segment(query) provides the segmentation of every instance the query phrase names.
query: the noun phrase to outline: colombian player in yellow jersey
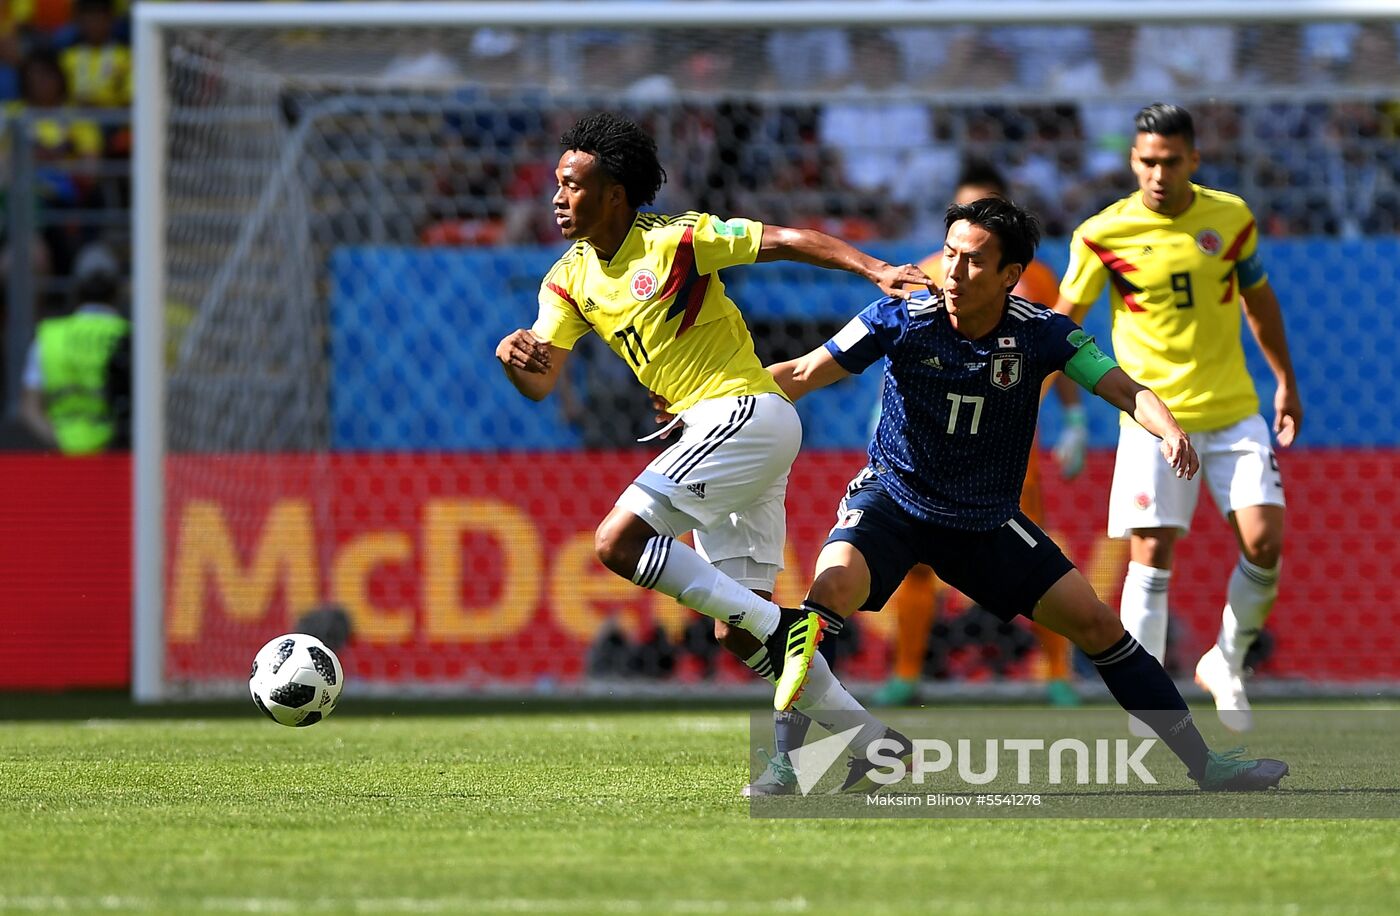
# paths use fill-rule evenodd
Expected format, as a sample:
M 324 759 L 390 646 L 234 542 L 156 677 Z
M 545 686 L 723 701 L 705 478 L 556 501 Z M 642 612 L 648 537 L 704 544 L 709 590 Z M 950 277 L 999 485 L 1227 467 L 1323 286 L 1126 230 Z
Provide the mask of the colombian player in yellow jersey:
M 1281 447 L 1291 446 L 1300 429 L 1303 414 L 1278 302 L 1257 252 L 1257 226 L 1246 203 L 1234 195 L 1193 184 L 1191 178 L 1200 161 L 1190 114 L 1179 106 L 1157 103 L 1138 112 L 1131 162 L 1140 190 L 1085 221 L 1075 232 L 1057 309 L 1079 320 L 1108 283 L 1111 288 L 1113 350 L 1121 366 L 1162 398 L 1196 443 L 1213 500 L 1235 529 L 1242 553 L 1231 576 L 1218 641 L 1198 662 L 1195 679 L 1213 695 L 1223 723 L 1237 731 L 1247 730 L 1252 722 L 1243 683 L 1243 657 L 1265 622 L 1277 596 L 1284 523 L 1284 493 L 1278 464 L 1245 362 L 1241 341 L 1241 310 L 1277 380 L 1273 431 Z M 1140 427 L 1123 423 L 1109 505 L 1109 536 L 1132 539 L 1120 611 L 1127 629 L 1160 660 L 1165 652 L 1169 584 L 1175 539 L 1188 531 L 1199 493 L 1199 481 L 1178 481 L 1152 452 L 1156 444 Z
M 562 236 L 572 244 L 541 282 L 537 320 L 503 339 L 495 352 L 514 386 L 537 401 L 552 391 L 576 340 L 595 331 L 650 389 L 685 426 L 679 441 L 649 462 L 596 530 L 596 554 L 605 567 L 643 587 L 657 590 L 715 620 L 716 638 L 757 674 L 776 683 L 784 675 L 784 658 L 796 656 L 807 684 L 794 705 L 833 732 L 860 727 L 850 750 L 855 754 L 887 731 L 846 690 L 820 655 L 810 662 L 807 651 L 821 638 L 824 622 L 813 612 L 780 608 L 770 600 L 784 550 L 786 479 L 801 442 L 801 425 L 794 407 L 755 355 L 752 336 L 719 276 L 722 269 L 761 261 L 788 260 L 852 272 L 869 279 L 886 294 L 903 298 L 930 280 L 913 265 L 891 266 L 823 233 L 690 212 L 672 216 L 642 212 L 665 180 L 653 139 L 633 123 L 610 113 L 585 117 L 563 136 L 553 207 Z M 695 550 L 677 538 L 694 530 Z M 794 785 L 796 777 L 778 780 L 784 788 Z M 777 768 L 792 776 L 786 760 Z
M 939 582 L 929 565 L 916 564 L 890 598 L 897 624 L 892 674 L 871 701 L 878 706 L 904 705 L 915 702 L 936 607 Z M 1065 706 L 1078 704 L 1078 698 L 1069 682 L 1071 647 L 1066 638 L 1045 628 L 1033 623 L 1046 665 L 1047 693 L 1052 705 Z M 1055 450 L 1065 477 L 1073 477 L 1083 468 L 1086 419 L 1074 384 L 1058 390 L 1066 405 L 1066 434 Z M 953 203 L 960 206 L 988 197 L 1007 198 L 1007 184 L 999 171 L 989 162 L 973 159 L 964 164 L 955 189 Z M 1056 301 L 1058 284 L 1054 271 L 1039 259 L 1026 265 L 1012 293 L 1030 301 L 1051 306 Z M 1021 510 L 1039 525 L 1044 525 L 1044 509 L 1039 462 L 1039 447 L 1032 447 L 1022 490 Z M 944 275 L 944 254 L 940 250 L 917 265 L 941 287 Z

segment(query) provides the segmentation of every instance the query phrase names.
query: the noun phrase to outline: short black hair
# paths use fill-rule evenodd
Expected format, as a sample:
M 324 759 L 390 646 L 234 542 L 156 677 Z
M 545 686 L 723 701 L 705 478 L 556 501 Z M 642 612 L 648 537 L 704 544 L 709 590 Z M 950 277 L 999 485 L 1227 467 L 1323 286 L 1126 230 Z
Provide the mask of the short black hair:
M 1003 176 L 999 170 L 988 160 L 978 157 L 970 157 L 963 162 L 961 170 L 956 187 L 983 186 L 995 188 L 999 196 L 1006 196 L 1008 188 Z
M 1153 134 L 1166 137 L 1175 136 L 1183 136 L 1190 147 L 1194 147 L 1195 141 L 1194 123 L 1191 114 L 1184 108 L 1169 103 L 1159 102 L 1145 107 L 1138 112 L 1135 118 L 1135 126 L 1137 133 Z
M 949 229 L 957 222 L 965 220 L 986 230 L 998 238 L 1002 249 L 1002 255 L 999 270 L 1012 263 L 1025 267 L 1032 261 L 1041 236 L 1039 221 L 1032 213 L 1003 198 L 984 198 L 967 204 L 953 205 L 948 208 L 944 228 Z
M 592 154 L 611 180 L 623 186 L 630 207 L 639 208 L 653 202 L 661 186 L 666 180 L 666 173 L 660 165 L 655 140 L 633 121 L 609 112 L 602 112 L 583 117 L 561 136 L 560 141 L 563 150 L 575 150 Z

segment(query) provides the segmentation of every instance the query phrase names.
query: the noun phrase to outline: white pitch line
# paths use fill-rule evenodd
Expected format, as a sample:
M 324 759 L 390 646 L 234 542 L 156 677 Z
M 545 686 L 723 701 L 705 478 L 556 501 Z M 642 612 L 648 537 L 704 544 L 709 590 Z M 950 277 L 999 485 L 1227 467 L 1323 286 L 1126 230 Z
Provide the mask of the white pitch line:
M 619 898 L 598 898 L 555 899 L 519 897 L 478 898 L 462 897 L 426 898 L 401 897 L 383 898 L 318 898 L 310 900 L 272 897 L 210 897 L 201 899 L 198 905 L 204 911 L 269 913 L 320 911 L 377 913 L 382 912 L 415 913 L 494 912 L 507 913 L 573 913 L 581 908 L 608 913 L 673 913 L 688 914 L 754 912 L 798 913 L 810 910 L 810 904 L 802 897 L 760 901 L 684 900 L 663 901 Z M 91 896 L 45 895 L 0 896 L 0 910 L 47 912 L 132 910 L 156 910 L 169 903 L 156 898 L 111 895 Z

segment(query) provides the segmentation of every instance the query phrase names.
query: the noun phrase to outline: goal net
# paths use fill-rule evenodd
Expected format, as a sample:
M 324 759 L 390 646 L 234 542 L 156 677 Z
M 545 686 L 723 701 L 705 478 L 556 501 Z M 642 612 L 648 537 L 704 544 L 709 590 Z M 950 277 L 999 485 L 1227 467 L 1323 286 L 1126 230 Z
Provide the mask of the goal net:
M 643 391 L 604 347 L 581 343 L 561 391 L 538 405 L 513 392 L 492 357 L 498 339 L 533 320 L 538 283 L 561 249 L 550 209 L 559 136 L 581 113 L 608 108 L 634 116 L 656 136 L 669 179 L 656 206 L 824 229 L 896 261 L 919 261 L 942 245 L 942 214 L 960 171 L 973 159 L 993 163 L 1046 226 L 1042 260 L 1059 272 L 1076 223 L 1134 188 L 1126 159 L 1136 109 L 1166 99 L 1193 110 L 1203 162 L 1196 180 L 1243 195 L 1257 216 L 1266 263 L 1282 302 L 1308 416 L 1299 447 L 1281 456 L 1290 508 L 1283 594 L 1252 663 L 1260 687 L 1361 692 L 1400 684 L 1393 597 L 1400 559 L 1388 534 L 1400 470 L 1395 384 L 1400 201 L 1400 3 L 1237 3 L 1228 19 L 1214 3 L 1135 3 L 902 4 L 890 3 L 137 4 L 137 505 L 136 696 L 145 699 L 236 690 L 257 647 L 316 611 L 343 610 L 354 634 L 342 654 L 353 690 L 455 693 L 744 689 L 749 674 L 717 648 L 695 614 L 607 573 L 592 557 L 592 529 L 656 448 L 635 441 L 654 427 Z M 879 380 L 870 373 L 802 404 L 806 441 L 788 493 L 789 545 L 778 600 L 800 600 L 845 482 L 859 470 Z M 796 265 L 759 265 L 725 277 L 767 360 L 816 347 L 875 294 L 856 279 Z M 1127 548 L 1103 536 L 1117 418 L 1105 404 L 1091 404 L 1088 467 L 1071 481 L 1044 455 L 1045 524 L 1110 604 L 1117 604 Z M 942 596 L 926 677 L 995 690 L 1033 689 L 1047 661 L 1025 627 L 996 627 L 951 592 Z M 1183 675 L 1215 637 L 1235 543 L 1206 498 L 1173 576 L 1170 667 Z M 862 616 L 840 664 L 850 681 L 873 682 L 887 675 L 895 624 L 892 612 Z M 1268 418 L 1274 379 L 1251 341 L 1248 353 Z M 1042 446 L 1059 434 L 1058 409 L 1046 405 Z M 1109 307 L 1099 304 L 1087 323 L 1105 341 Z

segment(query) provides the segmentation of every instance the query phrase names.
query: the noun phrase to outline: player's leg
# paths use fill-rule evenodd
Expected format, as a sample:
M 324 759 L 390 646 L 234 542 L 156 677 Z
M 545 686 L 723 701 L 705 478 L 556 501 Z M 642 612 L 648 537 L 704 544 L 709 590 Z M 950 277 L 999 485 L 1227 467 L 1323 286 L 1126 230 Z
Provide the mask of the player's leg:
M 1054 706 L 1075 706 L 1079 704 L 1079 698 L 1070 682 L 1072 645 L 1062 636 L 1038 624 L 1033 624 L 1033 629 L 1040 646 L 1045 668 L 1044 672 L 1048 700 Z M 1043 529 L 1045 516 L 1044 501 L 1041 484 L 1040 454 L 1038 437 L 1030 453 L 1022 488 L 1020 506 L 1022 512 Z
M 765 768 L 755 780 L 744 787 L 741 793 L 744 797 L 763 795 L 787 795 L 796 791 L 797 777 L 789 755 L 792 749 L 802 745 L 811 720 L 799 711 L 775 712 L 774 754 L 767 758 Z M 714 620 L 714 633 L 719 644 L 740 660 L 753 672 L 771 684 L 776 682 L 776 674 L 764 644 L 748 632 L 719 620 Z M 750 587 L 762 598 L 772 600 L 771 580 L 766 588 L 754 587 L 756 583 L 743 573 L 759 572 L 755 569 L 739 570 L 733 561 L 719 561 L 715 565 L 740 582 Z M 776 578 L 777 568 L 772 575 Z
M 660 592 L 709 617 L 724 620 L 766 635 L 777 622 L 780 610 L 775 604 L 758 596 L 715 568 L 677 538 L 698 525 L 695 520 L 673 510 L 660 495 L 632 484 L 595 532 L 595 548 L 598 558 L 607 568 L 643 587 Z
M 984 532 L 945 531 L 930 537 L 935 569 L 946 582 L 1006 621 L 1019 614 L 1033 617 L 1048 628 L 1068 638 L 1088 654 L 1116 701 L 1143 721 L 1182 760 L 1193 779 L 1207 789 L 1253 789 L 1276 785 L 1288 768 L 1278 761 L 1250 761 L 1211 754 L 1191 718 L 1190 710 L 1161 665 L 1123 627 L 1121 622 L 1048 536 L 1020 512 L 1000 527 Z
M 1196 682 L 1213 695 L 1222 723 L 1234 731 L 1247 731 L 1252 725 L 1252 715 L 1243 680 L 1244 656 L 1267 620 L 1277 598 L 1284 530 L 1284 497 L 1280 471 L 1270 443 L 1268 429 L 1262 418 L 1256 415 L 1232 427 L 1208 434 L 1202 453 L 1202 467 L 1218 507 L 1225 511 L 1236 533 L 1240 551 L 1229 580 L 1218 640 L 1196 665 Z
M 879 487 L 871 487 L 858 494 L 854 483 L 838 514 L 838 522 L 819 555 L 814 581 L 803 607 L 818 612 L 836 635 L 845 619 L 860 609 L 880 610 L 914 564 L 913 539 L 907 518 Z M 867 776 L 875 767 L 861 752 L 853 755 L 841 791 L 855 793 L 874 790 L 877 786 Z M 813 690 L 820 676 L 821 654 L 817 653 L 804 686 L 797 687 L 798 703 Z M 882 736 L 892 740 L 902 749 L 898 755 L 907 762 L 913 758 L 913 744 L 902 733 L 886 728 Z M 794 666 L 798 663 L 790 656 L 784 666 Z M 780 680 L 778 696 L 782 695 L 785 686 Z
M 1158 660 L 1164 662 L 1168 624 L 1168 594 L 1175 540 L 1188 530 L 1199 493 L 1199 477 L 1190 481 L 1178 479 L 1158 452 L 1158 440 L 1134 423 L 1121 428 L 1110 494 L 1108 536 L 1115 538 L 1130 537 L 1129 562 L 1120 600 L 1120 616 L 1125 628 Z
M 695 532 L 696 552 L 725 574 L 763 598 L 770 600 L 778 572 L 782 569 L 786 530 L 786 474 L 759 495 L 746 497 L 744 507 Z M 796 787 L 796 777 L 788 754 L 803 744 L 812 719 L 806 713 L 810 710 L 827 730 L 837 732 L 856 726 L 862 728 L 852 745 L 858 749 L 884 734 L 885 726 L 870 716 L 832 673 L 829 657 L 817 657 L 808 689 L 791 710 L 774 712 L 775 752 L 759 778 L 745 788 L 744 794 L 787 794 Z M 765 645 L 749 632 L 717 619 L 714 624 L 717 641 L 758 675 L 775 684 L 777 671 Z
M 621 497 L 596 531 L 596 553 L 605 566 L 639 585 L 662 592 L 701 613 L 764 638 L 771 634 L 782 618 L 782 610 L 714 567 L 693 549 L 676 539 L 688 530 L 709 528 L 762 494 L 777 481 L 784 481 L 801 443 L 801 424 L 791 403 L 775 394 L 709 400 L 685 412 L 685 430 L 680 441 L 653 460 Z
M 855 727 L 859 728 L 849 747 L 851 753 L 858 754 L 872 741 L 890 734 L 888 727 L 867 711 L 834 674 L 833 641 L 826 641 L 813 661 L 807 687 L 789 710 L 774 711 L 774 754 L 767 759 L 764 771 L 741 791 L 744 796 L 791 794 L 797 787 L 797 775 L 792 763 L 791 753 L 804 745 L 811 725 L 815 719 L 828 733 L 834 734 Z M 776 686 L 777 678 L 766 648 L 749 633 L 716 621 L 715 629 L 718 640 L 758 675 Z
M 819 555 L 814 580 L 801 607 L 819 626 L 806 630 L 805 622 L 780 628 L 769 641 L 770 653 L 783 658 L 774 702 L 777 709 L 789 708 L 807 684 L 809 667 L 824 632 L 839 633 L 847 616 L 862 608 L 880 610 L 916 561 L 914 549 L 918 523 L 906 514 L 868 471 L 862 471 L 850 486 L 839 507 L 837 523 Z
M 939 582 L 931 568 L 923 564 L 917 564 L 907 574 L 889 601 L 896 616 L 896 633 L 892 673 L 873 698 L 872 705 L 879 706 L 907 705 L 916 699 L 936 610 Z
M 1174 548 L 1180 529 L 1173 527 L 1133 528 L 1129 533 L 1129 563 L 1120 599 L 1120 617 L 1126 629 L 1160 662 L 1165 662 L 1167 636 L 1169 624 L 1169 587 L 1174 557 Z
M 1238 754 L 1222 755 L 1209 750 L 1192 719 L 1189 708 L 1162 666 L 1125 629 L 1076 568 L 1069 571 L 1042 596 L 1035 609 L 1035 617 L 1047 626 L 1067 636 L 1088 654 L 1109 690 L 1122 707 L 1146 725 L 1182 760 L 1191 776 L 1203 789 L 1245 791 L 1274 787 L 1288 771 L 1287 763 L 1267 758 L 1246 759 Z

